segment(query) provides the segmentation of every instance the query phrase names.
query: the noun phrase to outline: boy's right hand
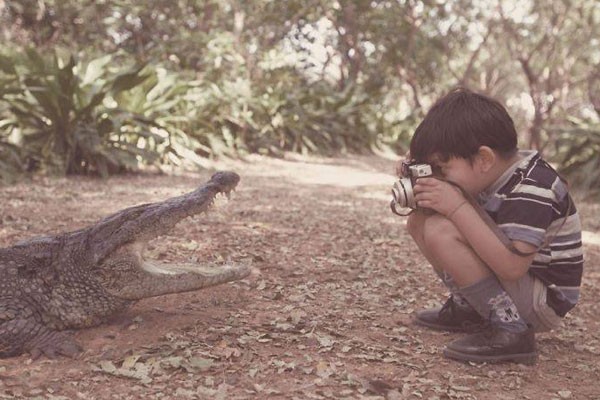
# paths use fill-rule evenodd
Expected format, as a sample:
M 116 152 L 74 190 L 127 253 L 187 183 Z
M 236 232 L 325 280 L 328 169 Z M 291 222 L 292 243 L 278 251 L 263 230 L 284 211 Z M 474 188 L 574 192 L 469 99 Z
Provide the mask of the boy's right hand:
M 424 177 L 418 179 L 414 187 L 415 199 L 419 207 L 430 209 L 450 219 L 453 213 L 468 202 L 458 187 L 452 185 L 446 181 L 431 177 Z

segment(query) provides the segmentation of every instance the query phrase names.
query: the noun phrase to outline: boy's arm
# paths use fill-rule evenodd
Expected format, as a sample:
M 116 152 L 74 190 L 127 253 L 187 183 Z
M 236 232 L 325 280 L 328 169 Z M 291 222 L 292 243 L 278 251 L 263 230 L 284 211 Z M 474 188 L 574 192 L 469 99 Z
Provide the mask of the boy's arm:
M 482 218 L 471 204 L 467 201 L 459 190 L 448 183 L 434 178 L 420 178 L 415 186 L 416 198 L 419 206 L 430 208 L 447 217 L 457 228 L 477 254 L 493 271 L 501 280 L 516 281 L 526 273 L 535 255 L 521 256 L 514 253 L 502 243 L 500 239 Z M 514 247 L 524 253 L 534 252 L 537 248 L 531 244 L 525 242 L 512 240 Z
M 466 203 L 448 217 L 454 224 L 477 254 L 494 272 L 501 280 L 513 281 L 517 280 L 526 274 L 535 256 L 535 253 L 527 256 L 520 256 L 514 253 L 507 248 L 488 225 L 481 217 L 471 204 Z M 537 248 L 531 244 L 520 241 L 513 240 L 512 242 L 515 248 L 520 251 L 526 253 L 531 253 L 535 252 Z

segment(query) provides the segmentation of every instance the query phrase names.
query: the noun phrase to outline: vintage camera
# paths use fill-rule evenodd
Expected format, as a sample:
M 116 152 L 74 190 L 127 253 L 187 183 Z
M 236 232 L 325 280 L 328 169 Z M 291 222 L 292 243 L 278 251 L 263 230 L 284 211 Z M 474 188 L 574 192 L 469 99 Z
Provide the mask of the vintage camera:
M 404 216 L 409 214 L 413 210 L 418 209 L 415 198 L 413 188 L 419 178 L 432 176 L 433 173 L 431 165 L 423 163 L 418 163 L 413 160 L 402 162 L 402 177 L 393 184 L 392 191 L 393 199 L 390 204 L 392 211 L 396 214 Z M 401 213 L 396 209 L 399 208 L 410 209 L 408 213 Z

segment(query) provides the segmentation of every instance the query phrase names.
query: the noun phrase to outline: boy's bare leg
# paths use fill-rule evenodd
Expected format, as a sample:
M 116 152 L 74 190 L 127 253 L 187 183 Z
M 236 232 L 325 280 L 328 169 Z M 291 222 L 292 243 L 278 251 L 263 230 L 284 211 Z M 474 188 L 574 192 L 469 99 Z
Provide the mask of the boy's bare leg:
M 415 239 L 419 248 L 427 259 L 437 271 L 444 271 L 451 275 L 458 287 L 465 287 L 482 280 L 492 274 L 487 265 L 483 262 L 466 242 L 452 222 L 439 214 L 427 215 L 415 213 L 416 220 L 409 222 L 409 232 L 414 231 L 419 239 Z M 420 224 L 420 232 L 417 231 Z
M 432 262 L 435 268 L 441 268 L 451 276 L 459 289 L 459 293 L 476 309 L 483 318 L 491 318 L 506 326 L 509 330 L 522 331 L 526 329 L 526 324 L 520 317 L 513 302 L 487 266 L 469 245 L 452 222 L 443 216 L 436 214 L 423 217 L 415 213 L 415 219 L 411 220 L 408 226 L 409 232 L 415 237 L 418 245 L 424 253 L 426 258 Z
M 409 219 L 408 230 L 425 256 L 436 268 L 441 268 L 450 274 L 460 289 L 460 293 L 475 309 L 484 318 L 489 318 L 491 326 L 500 332 L 493 335 L 472 335 L 450 344 L 445 351 L 446 356 L 468 361 L 491 361 L 514 360 L 525 362 L 530 362 L 535 359 L 535 344 L 532 330 L 528 328 L 526 323 L 520 316 L 513 301 L 487 266 L 477 255 L 451 221 L 438 214 L 427 216 L 417 213 Z
M 424 235 L 424 228 L 426 220 L 433 215 L 428 215 L 420 211 L 415 211 L 407 218 L 407 230 L 417 245 L 422 254 L 436 271 L 443 272 L 443 267 L 434 259 L 433 255 L 429 253 L 425 244 Z
M 408 233 L 411 235 L 421 252 L 433 268 L 436 273 L 451 292 L 453 300 L 456 304 L 465 308 L 470 308 L 470 306 L 458 291 L 458 286 L 450 274 L 446 272 L 443 266 L 439 261 L 435 259 L 434 255 L 428 250 L 424 240 L 424 231 L 425 221 L 433 216 L 416 210 L 408 219 L 407 224 Z
M 457 332 L 470 332 L 480 330 L 483 326 L 485 321 L 473 308 L 461 294 L 458 286 L 450 274 L 445 271 L 442 262 L 438 261 L 433 253 L 429 251 L 425 242 L 424 229 L 429 218 L 441 219 L 441 216 L 428 214 L 418 211 L 410 215 L 407 222 L 407 228 L 421 252 L 431 265 L 438 276 L 450 291 L 451 295 L 443 306 L 418 311 L 415 316 L 415 323 L 434 329 Z

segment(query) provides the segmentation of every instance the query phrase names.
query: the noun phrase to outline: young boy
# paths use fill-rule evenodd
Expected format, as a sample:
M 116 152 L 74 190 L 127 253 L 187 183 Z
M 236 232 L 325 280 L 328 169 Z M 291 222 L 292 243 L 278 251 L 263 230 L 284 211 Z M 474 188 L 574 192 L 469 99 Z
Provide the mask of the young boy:
M 432 165 L 435 177 L 419 178 L 414 187 L 418 208 L 408 219 L 408 230 L 421 251 L 450 290 L 451 295 L 442 307 L 420 311 L 416 315 L 416 323 L 430 328 L 472 333 L 447 345 L 444 351 L 446 357 L 463 361 L 486 362 L 510 361 L 532 363 L 537 359 L 534 332 L 547 331 L 559 326 L 561 319 L 578 301 L 583 265 L 580 219 L 570 198 L 566 182 L 534 151 L 518 151 L 514 123 L 503 106 L 490 98 L 459 87 L 437 101 L 417 128 L 410 146 L 410 155 L 415 161 Z M 506 245 L 491 227 L 494 223 L 508 239 Z M 453 182 L 476 200 L 475 204 L 469 202 L 461 190 L 446 181 Z M 482 215 L 486 211 L 492 221 L 486 222 Z M 436 212 L 423 212 L 423 207 Z

